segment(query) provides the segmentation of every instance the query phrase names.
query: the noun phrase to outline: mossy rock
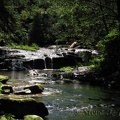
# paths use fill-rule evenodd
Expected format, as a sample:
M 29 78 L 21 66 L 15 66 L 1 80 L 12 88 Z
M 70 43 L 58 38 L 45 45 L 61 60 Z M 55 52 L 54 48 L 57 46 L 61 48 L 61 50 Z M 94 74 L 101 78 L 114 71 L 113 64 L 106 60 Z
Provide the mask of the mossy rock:
M 43 92 L 44 88 L 41 84 L 37 84 L 35 85 L 27 86 L 23 89 L 29 89 L 30 90 L 32 94 L 40 93 Z
M 39 116 L 35 115 L 26 115 L 25 117 L 24 115 L 24 120 L 42 120 L 44 119 Z
M 4 94 L 8 94 L 13 93 L 13 89 L 12 86 L 8 85 L 1 85 L 1 93 Z
M 15 120 L 14 116 L 10 114 L 8 114 L 0 116 L 0 120 Z
M 4 84 L 6 84 L 6 83 L 9 79 L 9 77 L 8 76 L 0 75 L 0 82 Z
M 1 115 L 0 120 L 6 120 L 8 119 L 4 116 L 2 116 Z
M 36 101 L 36 100 L 32 98 L 28 98 L 16 95 L 6 95 L 6 96 L 2 94 L 1 96 L 0 94 L 0 114 L 4 114 L 6 113 L 14 115 L 16 119 L 22 119 L 25 117 L 23 116 L 30 115 L 37 115 L 41 117 L 47 116 L 48 115 L 48 111 L 44 104 L 45 103 L 43 103 L 40 101 Z

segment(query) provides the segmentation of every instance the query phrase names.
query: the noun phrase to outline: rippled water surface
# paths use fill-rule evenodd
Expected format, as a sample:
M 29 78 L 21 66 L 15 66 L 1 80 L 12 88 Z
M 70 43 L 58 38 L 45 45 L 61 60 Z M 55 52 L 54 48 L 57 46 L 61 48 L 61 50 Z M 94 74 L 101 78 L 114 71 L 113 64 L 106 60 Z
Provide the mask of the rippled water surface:
M 117 91 L 115 91 L 109 90 L 94 86 L 91 86 L 87 84 L 55 84 L 51 79 L 47 79 L 52 82 L 48 84 L 44 84 L 44 87 L 45 89 L 42 95 L 38 95 L 35 97 L 34 98 L 41 101 L 42 100 L 45 104 L 48 109 L 49 113 L 49 115 L 45 118 L 48 120 L 120 120 L 120 93 Z M 21 87 L 20 86 L 22 85 L 31 83 L 31 81 L 35 81 L 36 79 L 36 82 L 43 81 L 47 80 L 46 79 L 28 76 L 26 72 L 14 72 L 16 71 L 10 72 L 2 72 L 1 70 L 0 74 L 6 74 L 10 76 L 10 83 L 15 84 L 13 85 Z

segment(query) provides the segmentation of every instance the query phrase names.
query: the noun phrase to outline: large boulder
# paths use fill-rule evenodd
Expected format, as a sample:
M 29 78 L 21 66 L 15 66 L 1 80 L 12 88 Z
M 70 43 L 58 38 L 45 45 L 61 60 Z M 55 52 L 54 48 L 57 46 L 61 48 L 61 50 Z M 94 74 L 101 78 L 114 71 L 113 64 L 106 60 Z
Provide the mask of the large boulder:
M 35 99 L 31 98 L 24 98 L 19 96 L 13 95 L 6 96 L 4 95 L 0 95 L 0 114 L 10 114 L 14 115 L 16 119 L 23 119 L 25 115 L 37 115 L 41 117 L 47 116 L 48 115 L 48 111 L 44 104 L 45 103 L 35 101 Z

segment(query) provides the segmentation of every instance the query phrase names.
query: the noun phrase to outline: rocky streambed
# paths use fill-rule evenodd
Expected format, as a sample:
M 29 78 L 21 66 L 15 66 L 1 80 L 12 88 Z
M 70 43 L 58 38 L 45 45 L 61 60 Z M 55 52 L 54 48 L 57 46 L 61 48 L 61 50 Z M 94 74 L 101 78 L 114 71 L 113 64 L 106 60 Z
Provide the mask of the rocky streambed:
M 37 115 L 43 118 L 49 114 L 46 104 L 44 104 L 45 100 L 43 103 L 41 97 L 46 96 L 51 96 L 63 94 L 61 90 L 49 88 L 46 87 L 46 85 L 61 84 L 59 85 L 66 84 L 76 84 L 78 81 L 74 79 L 76 74 L 74 75 L 71 73 L 67 73 L 61 72 L 58 70 L 43 70 L 31 69 L 33 70 L 21 71 L 9 71 L 4 70 L 0 71 L 0 73 L 4 75 L 9 75 L 7 76 L 1 76 L 1 78 L 0 80 L 2 84 L 1 83 L 0 107 L 0 114 L 3 115 L 7 113 L 8 114 L 14 115 L 15 119 L 22 119 L 27 115 Z M 90 70 L 86 67 L 82 67 L 79 71 L 81 74 L 88 71 Z
M 13 91 L 12 93 L 1 94 L 0 100 L 1 104 L 2 111 L 3 114 L 7 112 L 17 115 L 16 119 L 21 117 L 22 115 L 27 120 L 25 116 L 26 116 L 26 114 L 32 115 L 31 114 L 35 117 L 41 116 L 41 117 L 45 116 L 44 119 L 47 120 L 65 120 L 63 119 L 70 120 L 77 120 L 81 119 L 86 120 L 94 120 L 92 119 L 98 120 L 96 119 L 101 120 L 102 118 L 112 120 L 119 120 L 119 116 L 120 108 L 119 110 L 120 103 L 119 98 L 120 100 L 120 93 L 116 91 L 108 90 L 107 89 L 96 86 L 92 86 L 88 84 L 83 84 L 80 82 L 74 79 L 68 80 L 68 78 L 62 77 L 64 78 L 60 78 L 58 73 L 60 73 L 61 72 L 50 70 L 32 70 L 28 71 L 0 71 L 2 74 L 7 75 L 9 76 L 9 80 L 7 80 L 6 84 L 3 85 L 7 86 L 8 85 L 12 87 Z M 20 90 L 24 90 L 24 86 L 25 88 L 27 85 L 27 90 L 32 91 L 31 86 L 34 86 L 39 84 L 43 85 L 42 92 L 39 91 L 34 93 L 30 92 L 31 93 L 25 93 L 24 91 L 20 92 Z M 84 70 L 87 70 L 85 68 L 81 68 L 80 71 L 82 76 Z M 30 72 L 36 72 L 33 74 L 29 74 L 27 73 L 32 73 Z M 28 115 L 28 119 L 32 118 Z M 15 111 L 9 111 L 13 109 Z M 9 106 L 9 109 L 6 108 Z M 68 77 L 67 75 L 64 76 Z M 15 94 L 18 93 L 19 91 L 19 94 Z M 60 74 L 63 75 L 63 73 Z M 28 87 L 29 84 L 29 89 Z M 16 105 L 18 104 L 19 106 Z M 49 111 L 49 116 L 48 114 Z
M 12 78 L 8 81 L 7 82 L 8 78 L 0 82 L 3 83 L 1 86 L 0 105 L 0 109 L 1 107 L 0 113 L 3 114 L 9 113 L 15 115 L 15 118 L 21 119 L 22 118 L 23 119 L 25 115 L 35 115 L 33 114 L 43 117 L 48 115 L 48 110 L 42 101 L 37 102 L 34 98 L 38 98 L 41 96 L 45 96 L 55 94 L 61 94 L 61 91 L 57 90 L 53 90 L 50 88 L 45 88 L 41 85 L 56 84 L 65 84 L 76 83 L 76 78 L 84 78 L 84 73 L 89 72 L 89 70 L 86 66 L 79 68 L 75 71 L 71 73 L 60 72 L 59 69 L 62 67 L 71 66 L 75 66 L 79 63 L 84 65 L 88 65 L 87 64 L 91 58 L 99 54 L 95 50 L 81 49 L 76 49 L 67 47 L 59 46 L 51 46 L 46 48 L 41 48 L 38 50 L 34 52 L 8 48 L 10 47 L 0 47 L 0 66 L 1 74 L 3 73 L 4 75 L 4 71 L 10 73 L 11 70 L 12 74 L 17 71 L 19 72 L 24 71 L 25 75 L 22 79 L 22 80 L 17 78 L 20 77 L 16 75 L 17 80 Z M 11 75 L 7 74 L 11 78 Z M 51 70 L 55 72 L 50 72 Z M 22 77 L 21 75 L 20 78 Z
M 2 76 L 4 75 L 0 76 L 1 85 L 0 86 L 0 93 L 1 91 L 0 98 L 0 115 L 2 115 L 1 118 L 8 119 L 3 116 L 8 114 L 9 117 L 11 117 L 11 119 L 26 119 L 26 120 L 30 117 L 25 115 L 37 115 L 32 117 L 34 118 L 35 117 L 38 119 L 43 120 L 41 119 L 43 118 L 48 115 L 48 110 L 42 101 L 37 101 L 31 96 L 26 96 L 29 94 L 33 95 L 38 94 L 40 95 L 43 91 L 44 89 L 42 85 L 41 84 L 27 85 L 22 86 L 20 82 L 17 82 L 20 84 L 16 86 L 13 82 L 9 82 L 9 80 L 8 76 Z M 15 86 L 17 88 L 22 87 L 21 91 L 19 91 L 15 90 Z

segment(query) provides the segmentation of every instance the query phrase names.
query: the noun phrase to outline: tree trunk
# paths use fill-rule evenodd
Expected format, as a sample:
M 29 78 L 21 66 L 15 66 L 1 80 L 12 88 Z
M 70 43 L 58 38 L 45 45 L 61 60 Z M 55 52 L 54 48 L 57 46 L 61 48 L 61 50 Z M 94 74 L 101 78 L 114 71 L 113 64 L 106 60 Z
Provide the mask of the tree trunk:
M 105 27 L 105 28 L 107 35 L 109 31 L 107 25 L 105 17 L 104 12 L 102 5 L 101 0 L 99 0 L 101 13 L 102 13 L 102 20 Z
M 117 10 L 118 16 L 117 16 L 119 24 L 119 32 L 120 30 L 120 0 L 117 0 Z

